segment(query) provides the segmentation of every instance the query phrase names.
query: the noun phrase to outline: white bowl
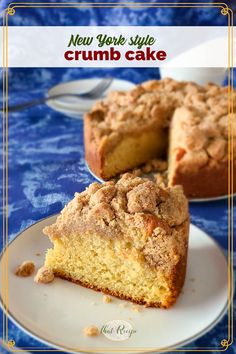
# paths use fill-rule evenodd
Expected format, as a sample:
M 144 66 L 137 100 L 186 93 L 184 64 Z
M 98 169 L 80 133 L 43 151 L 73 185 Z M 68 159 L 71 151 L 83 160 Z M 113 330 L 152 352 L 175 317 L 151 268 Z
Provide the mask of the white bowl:
M 161 67 L 160 70 L 161 78 L 166 78 L 166 77 L 174 79 L 178 81 L 192 81 L 197 83 L 198 84 L 202 85 L 206 84 L 210 82 L 215 84 L 220 85 L 223 83 L 225 76 L 226 72 L 226 68 L 211 67 L 187 68 L 165 67 Z

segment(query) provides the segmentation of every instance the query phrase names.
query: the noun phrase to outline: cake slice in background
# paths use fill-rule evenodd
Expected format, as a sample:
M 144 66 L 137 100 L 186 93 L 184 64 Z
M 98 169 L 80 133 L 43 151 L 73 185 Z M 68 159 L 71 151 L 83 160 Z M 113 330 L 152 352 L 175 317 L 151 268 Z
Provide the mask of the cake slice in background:
M 44 232 L 50 239 L 53 244 L 53 248 L 47 251 L 45 265 L 54 271 L 55 275 L 93 289 L 128 300 L 148 306 L 167 308 L 171 306 L 176 300 L 184 283 L 186 269 L 189 226 L 189 220 L 188 203 L 180 186 L 164 189 L 159 187 L 151 181 L 137 177 L 127 173 L 116 183 L 112 181 L 103 184 L 93 183 L 83 193 L 76 193 L 74 199 L 64 208 L 54 224 L 45 228 Z
M 228 106 L 229 102 L 228 93 L 228 87 L 221 88 L 215 85 L 209 84 L 205 93 L 186 96 L 184 106 L 176 109 L 170 125 L 169 138 L 169 146 L 168 181 L 169 185 L 181 184 L 184 189 L 185 195 L 191 198 L 205 198 L 221 196 L 228 194 L 229 182 L 229 133 L 233 133 L 233 138 L 231 141 L 231 155 L 236 146 L 236 113 L 228 114 Z M 234 169 L 236 166 L 236 157 L 232 155 Z M 236 179 L 235 174 L 233 177 L 235 187 Z M 235 101 L 236 103 L 236 93 L 234 93 Z

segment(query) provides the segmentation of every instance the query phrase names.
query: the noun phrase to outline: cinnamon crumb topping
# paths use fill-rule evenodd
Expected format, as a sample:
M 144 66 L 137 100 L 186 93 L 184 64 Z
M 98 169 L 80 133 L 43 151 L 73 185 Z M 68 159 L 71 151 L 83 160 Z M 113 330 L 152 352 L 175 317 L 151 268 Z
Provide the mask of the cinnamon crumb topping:
M 54 279 L 54 275 L 53 271 L 49 268 L 45 266 L 42 266 L 38 271 L 34 279 L 35 282 L 38 283 L 44 283 L 44 284 L 52 282 Z
M 229 118 L 234 126 L 236 123 L 236 114 L 232 112 L 231 117 L 228 117 L 228 87 L 222 87 L 212 84 L 201 86 L 191 82 L 180 82 L 167 78 L 160 80 L 154 80 L 142 83 L 130 91 L 126 92 L 112 92 L 103 100 L 96 103 L 91 112 L 86 115 L 89 120 L 92 128 L 92 139 L 97 141 L 99 145 L 103 138 L 110 147 L 115 146 L 119 141 L 123 133 L 132 133 L 142 131 L 151 128 L 175 126 L 177 144 L 175 146 L 180 151 L 176 158 L 181 160 L 181 164 L 189 169 L 197 163 L 197 169 L 209 163 L 212 158 L 216 162 L 227 158 L 228 124 Z M 145 173 L 148 173 L 154 167 L 147 166 Z M 233 100 L 235 108 L 236 96 L 236 92 L 233 92 L 234 99 Z M 173 120 L 175 116 L 178 123 L 173 124 Z M 193 158 L 194 162 L 190 163 Z
M 32 275 L 34 273 L 35 269 L 35 264 L 31 261 L 24 261 L 23 263 L 16 268 L 15 275 L 19 276 L 20 277 L 28 277 Z
M 177 262 L 181 254 L 185 253 L 186 242 L 185 237 L 176 240 L 177 228 L 185 223 L 188 224 L 189 215 L 188 210 L 188 202 L 183 193 L 183 189 L 179 186 L 171 187 L 162 187 L 147 179 L 138 177 L 130 173 L 126 173 L 115 183 L 114 181 L 101 184 L 96 183 L 91 185 L 82 193 L 76 193 L 75 197 L 62 211 L 55 224 L 44 228 L 43 232 L 52 239 L 61 239 L 73 236 L 73 234 L 87 231 L 99 233 L 103 237 L 113 238 L 118 237 L 124 239 L 124 244 L 129 244 L 132 246 L 125 252 L 131 252 L 132 248 L 136 247 L 142 250 L 145 260 L 152 266 L 165 266 L 166 261 L 170 266 Z M 159 252 L 163 252 L 162 248 L 157 248 L 156 245 L 163 237 L 162 247 L 171 246 L 170 250 L 171 256 L 167 257 L 160 262 L 159 259 Z

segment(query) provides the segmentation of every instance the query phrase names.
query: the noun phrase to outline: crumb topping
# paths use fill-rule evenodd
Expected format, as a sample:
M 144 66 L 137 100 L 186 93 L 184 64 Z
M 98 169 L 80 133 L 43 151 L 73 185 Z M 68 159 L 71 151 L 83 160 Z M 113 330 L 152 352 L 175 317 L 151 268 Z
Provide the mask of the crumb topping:
M 178 163 L 180 169 L 186 173 L 190 173 L 208 165 L 216 165 L 221 163 L 227 161 L 228 139 L 229 122 L 231 122 L 234 139 L 234 146 L 236 142 L 235 136 L 236 114 L 228 114 L 228 87 L 219 87 L 215 85 L 206 85 L 206 92 L 187 97 L 184 102 L 184 106 L 176 109 L 172 121 L 172 125 L 174 128 L 174 132 L 172 135 L 172 155 Z M 234 105 L 236 101 L 236 92 L 234 92 Z
M 147 181 L 135 187 L 130 191 L 127 194 L 127 202 L 128 200 L 127 206 L 128 212 L 132 214 L 134 213 L 143 212 L 154 212 L 156 208 L 157 200 L 157 192 L 156 187 L 151 181 Z
M 24 261 L 23 263 L 16 268 L 15 275 L 19 276 L 20 277 L 28 277 L 32 275 L 34 273 L 35 269 L 35 264 L 31 261 Z
M 197 163 L 197 169 L 200 163 L 201 167 L 207 164 L 212 160 L 216 163 L 227 158 L 228 126 L 228 121 L 231 120 L 235 137 L 236 131 L 236 115 L 235 113 L 228 117 L 228 87 L 220 87 L 213 84 L 209 84 L 202 86 L 189 82 L 179 82 L 166 78 L 161 80 L 155 80 L 142 83 L 130 91 L 126 92 L 111 92 L 108 97 L 101 101 L 96 103 L 91 112 L 87 114 L 87 118 L 90 122 L 92 134 L 91 139 L 97 141 L 99 145 L 106 143 L 111 148 L 116 145 L 123 133 L 131 133 L 141 131 L 145 129 L 160 127 L 166 128 L 175 120 L 174 126 L 178 138 L 176 148 L 180 148 L 183 153 L 176 158 L 184 165 L 188 165 L 192 157 Z M 236 108 L 236 92 L 234 92 L 234 105 Z
M 144 250 L 149 238 L 156 238 L 159 232 L 164 232 L 169 235 L 171 240 L 176 244 L 175 228 L 187 222 L 189 218 L 188 207 L 188 202 L 183 193 L 182 187 L 178 186 L 170 187 L 163 187 L 158 186 L 153 182 L 147 179 L 138 177 L 130 173 L 125 173 L 117 182 L 111 181 L 103 184 L 93 183 L 83 193 L 76 193 L 74 198 L 62 211 L 55 224 L 48 226 L 43 230 L 45 234 L 49 236 L 52 241 L 59 238 L 63 239 L 81 233 L 98 233 L 103 237 L 114 238 L 116 237 L 123 238 L 125 243 L 130 242 L 131 246 Z M 178 246 L 173 247 L 179 251 L 181 247 L 185 250 L 185 240 L 181 241 L 177 240 Z M 145 254 L 149 252 L 147 249 Z
M 52 282 L 54 279 L 54 275 L 53 271 L 49 268 L 45 266 L 42 266 L 38 271 L 34 279 L 35 282 L 38 283 L 44 283 L 44 284 Z
M 85 327 L 83 331 L 86 336 L 91 337 L 99 336 L 100 332 L 98 328 L 96 326 L 92 325 L 91 325 L 87 327 Z

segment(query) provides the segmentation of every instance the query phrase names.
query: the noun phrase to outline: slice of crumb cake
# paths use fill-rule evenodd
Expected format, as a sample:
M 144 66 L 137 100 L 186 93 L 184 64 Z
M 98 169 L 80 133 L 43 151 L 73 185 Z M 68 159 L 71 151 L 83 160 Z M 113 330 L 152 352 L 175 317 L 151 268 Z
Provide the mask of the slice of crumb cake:
M 174 303 L 184 283 L 186 269 L 189 226 L 188 202 L 180 186 L 169 187 L 165 189 L 148 180 L 127 173 L 116 182 L 110 181 L 103 184 L 93 183 L 82 193 L 76 193 L 74 199 L 64 208 L 54 224 L 45 228 L 44 233 L 48 235 L 54 247 L 47 251 L 45 265 L 54 271 L 55 275 L 93 289 L 128 300 L 148 306 L 168 308 Z

